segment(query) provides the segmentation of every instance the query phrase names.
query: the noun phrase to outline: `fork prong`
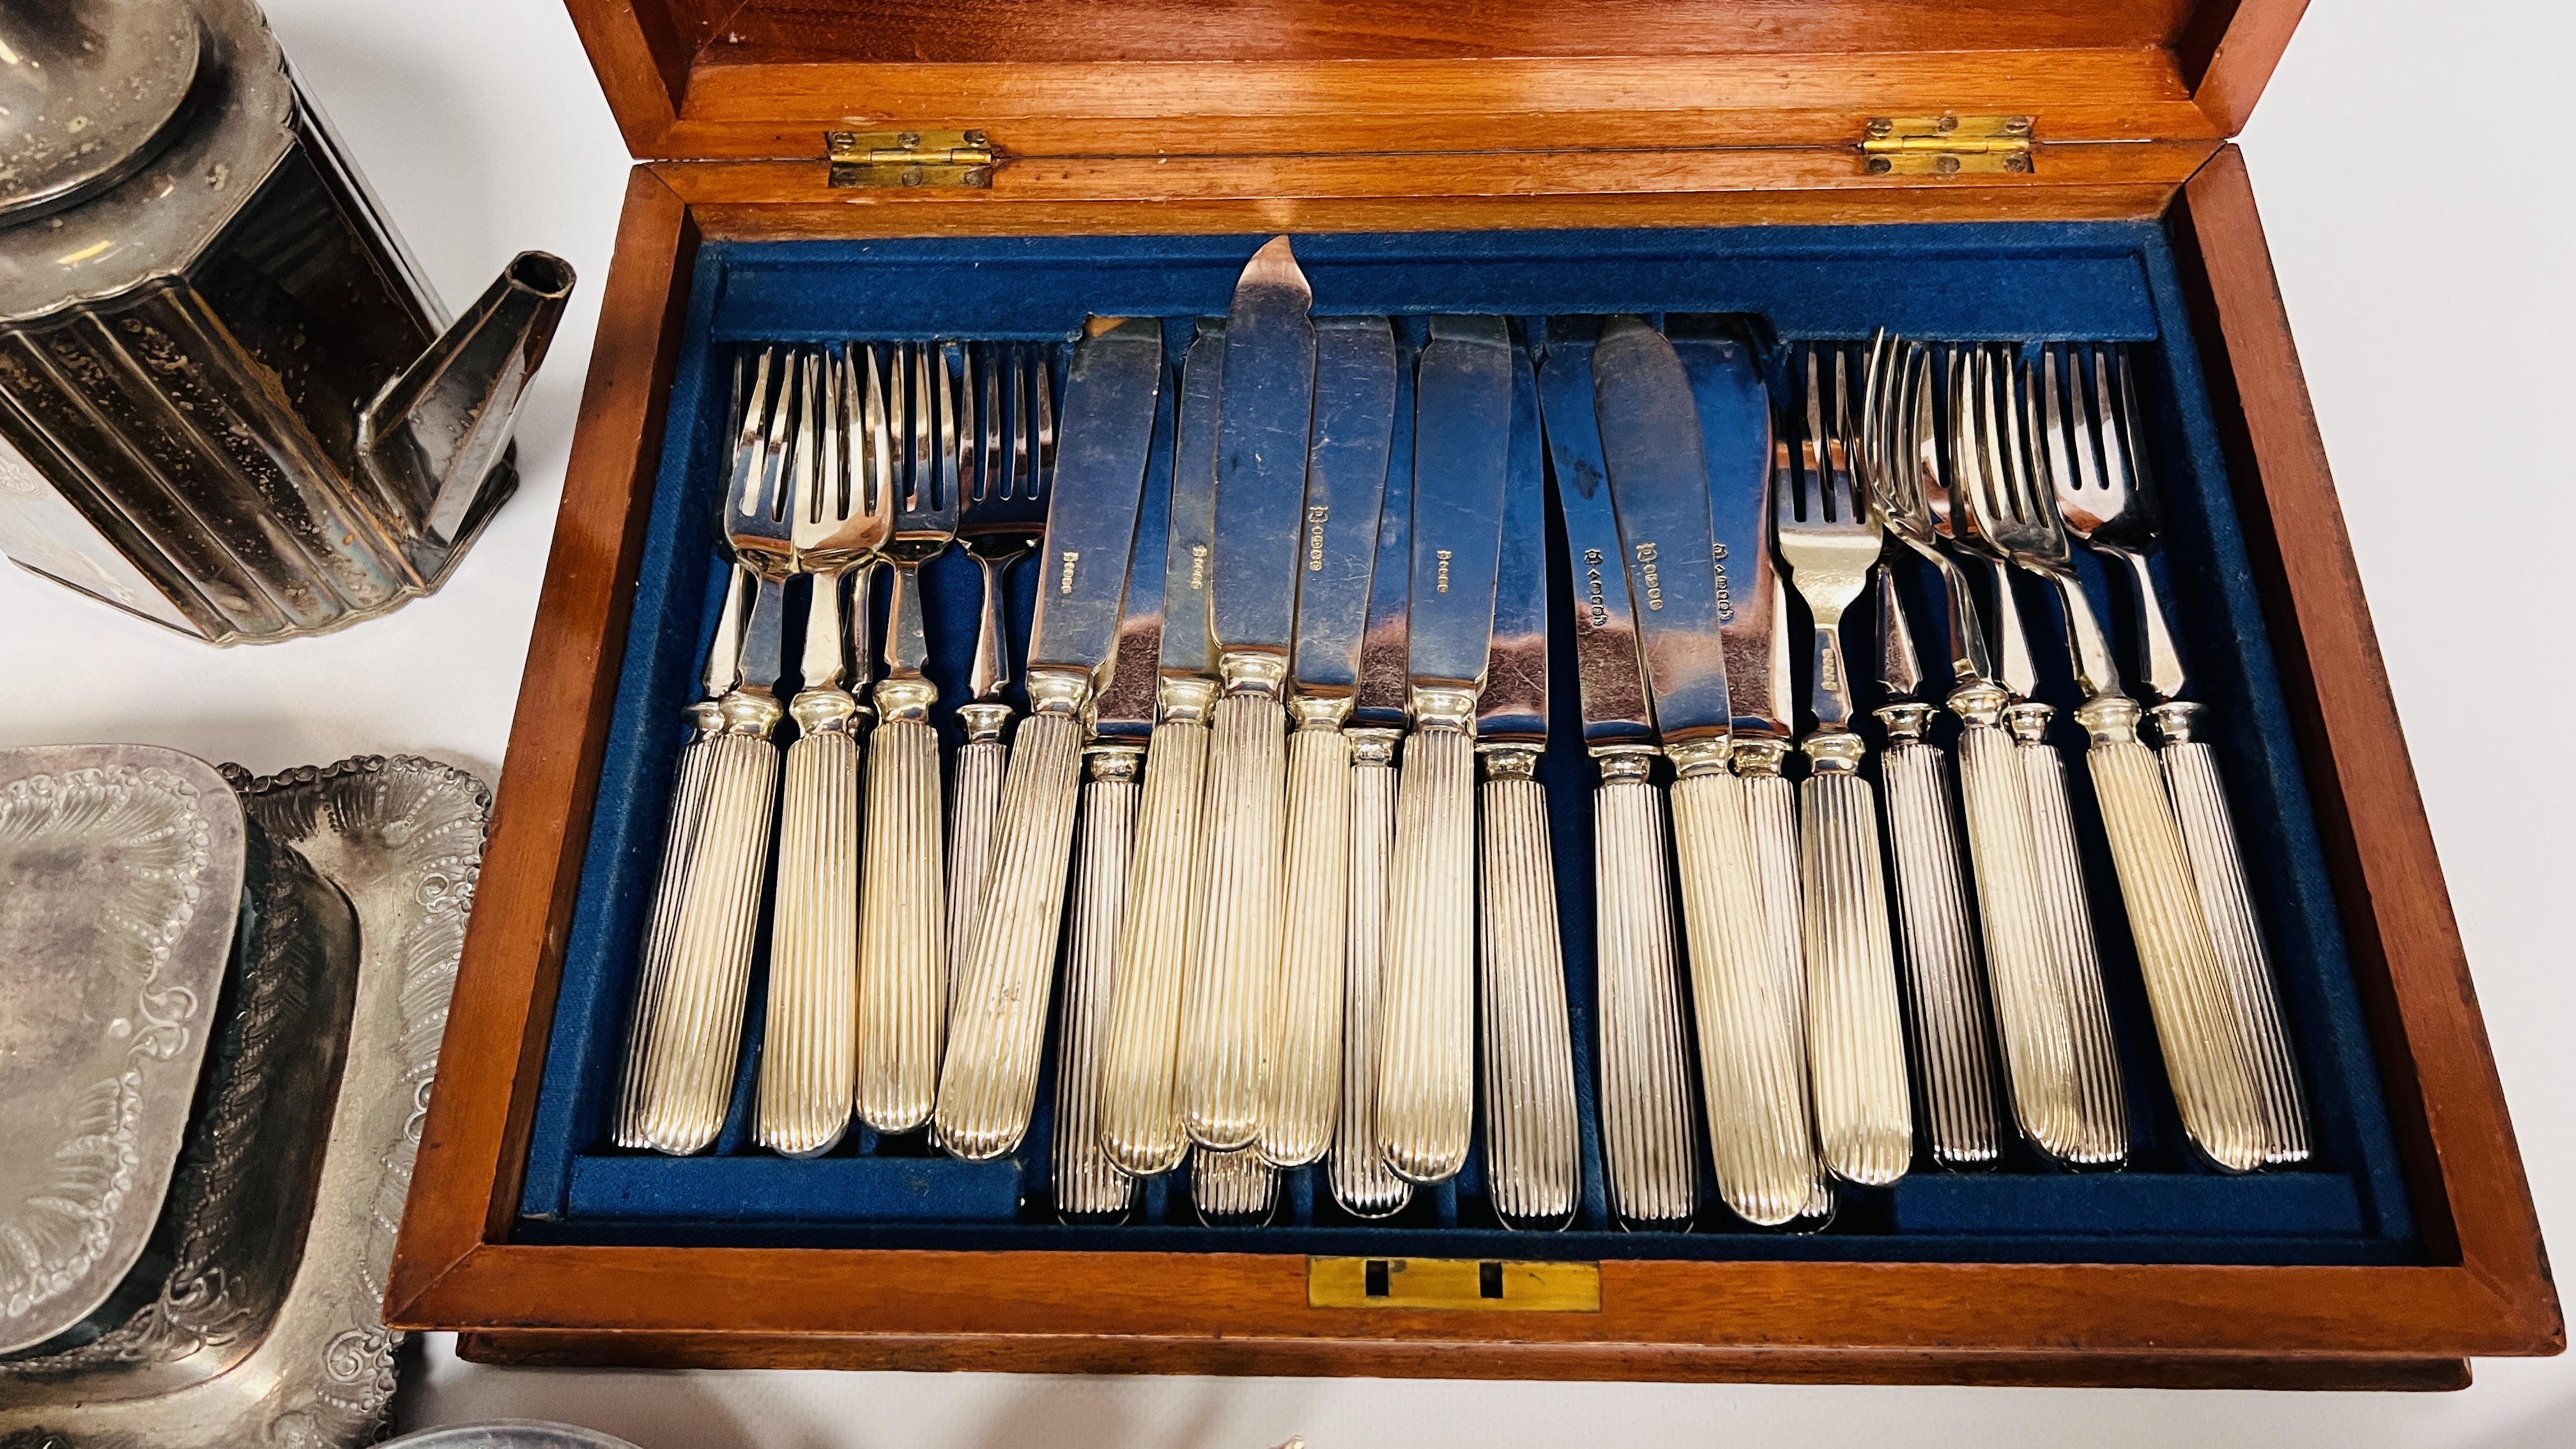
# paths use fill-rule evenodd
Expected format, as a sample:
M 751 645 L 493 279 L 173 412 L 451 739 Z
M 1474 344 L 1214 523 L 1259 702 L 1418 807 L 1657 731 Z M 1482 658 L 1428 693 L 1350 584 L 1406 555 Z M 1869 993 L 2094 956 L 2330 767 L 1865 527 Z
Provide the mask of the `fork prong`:
M 1813 343 L 1802 346 L 1805 380 L 1805 431 L 1801 447 L 1799 481 L 1795 502 L 1796 516 L 1802 522 L 1822 521 L 1824 482 L 1829 466 L 1829 443 L 1825 428 L 1820 357 Z
M 817 351 L 800 351 L 797 367 L 798 381 L 797 413 L 786 504 L 798 547 L 806 546 L 823 517 L 818 446 L 820 430 L 818 425 L 819 357 Z
M 1004 485 L 1003 433 L 1005 418 L 1001 391 L 1002 355 L 999 344 L 980 344 L 984 359 L 982 402 L 982 445 L 974 496 L 980 501 L 994 496 Z
M 1849 374 L 1851 349 L 1838 343 L 1833 349 L 1833 403 L 1832 430 L 1828 445 L 1831 467 L 1822 489 L 1825 518 L 1846 528 L 1858 525 L 1865 515 L 1857 497 L 1855 470 L 1859 465 L 1857 435 L 1853 423 L 1853 396 Z
M 889 404 L 880 367 L 878 349 L 871 343 L 862 349 L 866 361 L 863 427 L 871 462 L 871 485 L 877 492 L 876 506 L 891 514 L 895 506 L 891 427 Z
M 1033 383 L 1035 406 L 1037 447 L 1030 499 L 1044 496 L 1054 472 L 1056 457 L 1056 433 L 1053 415 L 1052 393 L 1054 348 L 1040 343 L 1034 350 Z
M 975 499 L 974 476 L 976 469 L 976 432 L 974 428 L 974 343 L 947 343 L 958 365 L 958 433 L 956 485 L 956 500 L 962 505 Z
M 775 520 L 782 516 L 780 495 L 794 402 L 794 372 L 799 360 L 791 348 L 778 369 L 778 384 L 769 412 L 760 466 L 756 471 L 755 487 L 744 501 L 743 516 Z
M 2062 369 L 2071 369 L 2073 359 L 2070 352 L 2053 345 L 2042 348 L 2037 358 L 2036 405 L 2038 413 L 2038 440 L 2043 445 L 2050 483 L 2061 505 L 2067 504 L 2069 490 L 2081 487 L 2084 482 L 2074 463 L 2078 450 L 2087 446 L 2079 437 L 2070 437 L 2071 425 L 2065 384 L 2070 380 Z
M 912 479 L 904 499 L 904 508 L 935 508 L 940 483 L 938 454 L 933 454 L 933 429 L 939 420 L 933 417 L 933 399 L 930 395 L 930 343 L 904 343 L 912 354 Z
M 836 355 L 828 346 L 818 349 L 818 382 L 821 393 L 821 418 L 819 444 L 820 495 L 816 520 L 837 522 L 851 517 L 852 496 L 843 467 L 840 420 L 840 371 Z
M 1010 350 L 1011 450 L 1010 469 L 1004 492 L 1005 497 L 1028 497 L 1031 485 L 1029 471 L 1031 463 L 1031 406 L 1028 389 L 1026 348 L 1014 343 Z
M 2091 348 L 2091 415 L 2089 431 L 2100 454 L 2101 473 L 2097 483 L 2117 496 L 2127 493 L 2131 480 L 2125 463 L 2129 448 L 2130 418 L 2118 408 L 2116 390 L 2121 380 L 2114 375 L 2107 350 L 2098 345 Z M 2075 361 L 2070 351 L 2069 364 L 2071 373 Z
M 956 344 L 942 344 L 933 367 L 938 404 L 939 456 L 938 496 L 930 506 L 936 511 L 953 516 L 959 504 L 960 444 L 963 435 L 959 427 L 952 384 L 953 370 L 962 354 Z

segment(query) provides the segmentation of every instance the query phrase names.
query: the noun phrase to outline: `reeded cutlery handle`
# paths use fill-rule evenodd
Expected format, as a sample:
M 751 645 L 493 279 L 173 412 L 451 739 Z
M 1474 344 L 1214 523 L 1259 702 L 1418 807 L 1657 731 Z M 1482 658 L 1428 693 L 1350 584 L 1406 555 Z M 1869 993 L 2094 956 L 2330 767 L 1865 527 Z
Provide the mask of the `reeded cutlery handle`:
M 1931 707 L 1900 703 L 1877 711 L 1890 736 L 1880 764 L 1896 890 L 1901 960 L 1910 987 L 1905 996 L 1931 1152 L 1946 1166 L 1990 1165 L 2000 1154 L 1989 1015 L 1942 751 L 1921 739 Z
M 1697 1205 L 1690 1083 L 1679 980 L 1680 960 L 1674 931 L 1662 792 L 1648 778 L 1652 755 L 1606 756 L 1593 798 L 1599 1031 L 1602 1046 L 1600 1107 L 1604 1154 L 1613 1209 L 1624 1223 L 1672 1227 L 1689 1221 Z
M 2008 696 L 1990 684 L 1967 685 L 1952 696 L 1951 707 L 1960 716 L 1959 772 L 1987 962 L 2010 1105 L 2019 1131 L 2035 1148 L 2060 1161 L 2078 1158 L 2083 1146 L 2083 1121 L 2078 1106 L 2073 1044 L 2063 982 L 2048 955 L 2039 921 L 2041 905 L 2029 796 L 2017 747 L 1999 725 Z
M 1751 861 L 1757 932 L 1787 1016 L 1799 1082 L 1801 1112 L 1812 1111 L 1806 1011 L 1808 996 L 1800 836 L 1796 788 L 1781 772 L 1790 750 L 1785 741 L 1739 738 L 1734 744 L 1730 763 L 1741 784 Z M 1821 1229 L 1835 1212 L 1831 1180 L 1820 1170 L 1814 1175 L 1807 1202 L 1791 1225 L 1797 1231 Z
M 613 1142 L 623 1148 L 649 1147 L 641 1110 L 647 1083 L 646 1066 L 655 1023 L 659 1016 L 676 942 L 689 865 L 713 770 L 710 743 L 723 726 L 722 705 L 711 698 L 690 708 L 696 733 L 680 752 L 675 771 L 663 859 L 657 879 L 657 891 L 640 959 Z
M 1411 1199 L 1411 1186 L 1387 1166 L 1377 1133 L 1376 1096 L 1380 1073 L 1383 967 L 1389 900 L 1389 875 L 1396 821 L 1395 730 L 1375 728 L 1350 732 L 1353 745 L 1351 780 L 1341 1108 L 1328 1166 L 1334 1200 L 1355 1216 L 1374 1219 L 1400 1211 Z
M 1071 1220 L 1125 1215 L 1133 1203 L 1136 1182 L 1113 1164 L 1102 1149 L 1099 1132 L 1100 1069 L 1107 1030 L 1138 801 L 1138 751 L 1132 746 L 1097 748 L 1090 757 L 1090 777 L 1081 790 L 1076 877 L 1062 1003 L 1053 1146 L 1054 1197 L 1059 1214 Z
M 723 701 L 729 731 L 707 742 L 709 773 L 706 798 L 688 865 L 671 963 L 653 1025 L 638 1116 L 645 1144 L 665 1153 L 685 1156 L 711 1146 L 722 1129 L 742 1042 L 743 1020 L 777 784 L 779 753 L 767 735 L 783 711 L 768 695 L 736 691 Z
M 952 1018 L 934 1120 L 936 1136 L 946 1151 L 964 1160 L 990 1160 L 1017 1150 L 1032 1116 L 1077 803 L 1080 727 L 1071 713 L 1041 711 L 1022 721 L 1012 752 L 996 820 L 995 855 Z
M 1481 787 L 1480 894 L 1483 953 L 1483 1021 L 1488 1197 L 1505 1226 L 1556 1229 L 1572 1220 L 1578 1186 L 1578 1144 L 1570 1026 L 1544 788 L 1532 776 L 1536 751 L 1488 748 L 1484 754 L 1487 776 Z
M 1283 860 L 1281 945 L 1268 1028 L 1267 1065 L 1261 1076 L 1259 1152 L 1274 1167 L 1293 1168 L 1321 1160 L 1330 1146 L 1340 1100 L 1351 773 L 1351 746 L 1331 710 L 1310 713 L 1287 738 L 1286 845 Z
M 1177 1105 L 1177 1055 L 1183 985 L 1195 942 L 1201 799 L 1209 737 L 1207 726 L 1194 716 L 1164 719 L 1155 729 L 1147 751 L 1102 1076 L 1100 1140 L 1110 1161 L 1135 1176 L 1152 1176 L 1178 1167 L 1188 1148 Z
M 867 794 L 861 918 L 857 1115 L 882 1134 L 912 1131 L 928 1120 L 936 1093 L 946 1012 L 942 949 L 944 904 L 940 878 L 940 791 L 936 733 L 923 719 L 889 717 L 872 733 L 866 766 Z
M 1784 1226 L 1803 1216 L 1820 1178 L 1808 1116 L 1803 1045 L 1780 979 L 1759 897 L 1743 782 L 1716 765 L 1685 773 L 1673 786 L 1671 797 L 1709 1133 L 1721 1198 L 1743 1219 L 1764 1226 Z
M 2190 735 L 2201 706 L 2174 701 L 2153 710 L 2165 741 L 2158 753 L 2179 823 L 2185 852 L 2242 1022 L 2265 1111 L 2268 1166 L 2304 1161 L 2311 1155 L 2303 1093 L 2280 1005 L 2277 985 L 2246 880 L 2237 836 L 2212 748 Z
M 1183 996 L 1178 1095 L 1184 1129 L 1195 1143 L 1225 1152 L 1252 1146 L 1258 1137 L 1262 1062 L 1279 952 L 1285 713 L 1277 697 L 1258 691 L 1231 691 L 1216 706 L 1205 802 L 1207 846 L 1204 907 L 1199 922 L 1201 937 Z
M 2221 969 L 2157 763 L 2135 736 L 2140 707 L 2122 696 L 2101 694 L 2077 711 L 2093 740 L 2088 757 L 2169 1077 L 2186 1130 L 2213 1162 L 2232 1171 L 2250 1171 L 2263 1165 L 2267 1141 L 2261 1103 L 2239 1031 L 2230 984 Z
M 1812 735 L 1803 747 L 1814 765 L 1801 787 L 1802 875 L 1808 986 L 1809 1061 L 1819 1146 L 1824 1166 L 1837 1178 L 1862 1186 L 1885 1186 L 1902 1177 L 1910 1166 L 1914 1131 L 1873 790 L 1855 773 L 1863 753 L 1860 737 L 1845 730 Z
M 1000 706 L 981 704 L 960 707 L 960 721 L 968 721 L 969 737 L 955 755 L 947 836 L 947 889 L 944 973 L 950 1009 L 978 916 L 982 890 L 989 874 L 993 827 L 1009 749 L 997 734 L 1006 715 Z M 979 720 L 970 718 L 978 711 L 988 711 Z
M 854 1107 L 857 1070 L 859 745 L 851 730 L 858 707 L 851 696 L 836 688 L 802 692 L 789 706 L 803 732 L 786 752 L 780 817 L 778 878 L 772 920 L 768 994 L 755 1129 L 757 1143 L 794 1158 L 818 1155 L 840 1141 Z
M 1436 724 L 1415 730 L 1404 746 L 1392 863 L 1381 1015 L 1382 1028 L 1376 1106 L 1379 1143 L 1387 1164 L 1397 1175 L 1417 1184 L 1435 1184 L 1457 1175 L 1469 1151 L 1474 1107 L 1476 863 L 1472 740 L 1458 725 Z
M 2130 1150 L 2126 1096 L 2082 866 L 2077 853 L 2062 756 L 2045 738 L 2052 707 L 2025 701 L 2008 711 L 2030 808 L 2033 850 L 2040 903 L 2037 926 L 2060 981 L 2072 1052 L 2080 1144 L 2068 1161 L 2091 1167 L 2116 1167 Z

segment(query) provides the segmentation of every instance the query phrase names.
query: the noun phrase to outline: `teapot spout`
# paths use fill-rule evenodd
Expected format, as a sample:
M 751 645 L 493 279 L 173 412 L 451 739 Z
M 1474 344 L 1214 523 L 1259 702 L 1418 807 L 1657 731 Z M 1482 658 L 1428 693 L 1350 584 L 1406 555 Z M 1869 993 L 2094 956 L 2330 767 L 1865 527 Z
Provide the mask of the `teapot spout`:
M 366 468 L 387 498 L 401 501 L 432 539 L 451 544 L 491 475 L 503 461 L 516 412 L 558 326 L 576 278 L 569 264 L 549 253 L 530 251 L 518 255 L 484 293 L 410 366 L 386 384 L 359 420 L 358 443 Z

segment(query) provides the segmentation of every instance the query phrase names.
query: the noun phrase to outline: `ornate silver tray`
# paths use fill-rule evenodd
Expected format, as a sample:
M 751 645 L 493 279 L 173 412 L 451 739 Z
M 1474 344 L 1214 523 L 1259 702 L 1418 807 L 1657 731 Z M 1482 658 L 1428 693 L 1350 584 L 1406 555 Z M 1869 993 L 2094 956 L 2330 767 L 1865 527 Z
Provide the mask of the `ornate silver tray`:
M 277 850 L 269 889 L 254 888 L 252 907 L 306 918 L 262 921 L 262 950 L 240 970 L 222 1053 L 200 1096 L 187 1161 L 155 1239 L 169 1241 L 172 1266 L 153 1301 L 90 1344 L 53 1357 L 0 1362 L 0 1449 L 189 1449 L 217 1445 L 341 1446 L 372 1439 L 393 1397 L 396 1336 L 381 1325 L 380 1302 L 444 1025 L 489 816 L 490 792 L 470 775 L 430 760 L 362 758 L 260 778 L 226 767 L 253 824 Z M 276 1210 L 299 1145 L 314 1161 L 300 1243 L 280 1254 Z M 345 1010 L 346 1033 L 306 1034 L 279 1023 L 330 1017 Z M 353 912 L 354 940 L 332 938 L 329 903 L 339 899 Z M 328 892 L 299 892 L 293 877 L 304 862 Z M 346 1043 L 333 1071 L 315 1066 L 334 1038 Z
M 0 1354 L 36 1349 L 80 1332 L 113 1299 L 143 1255 L 173 1177 L 226 971 L 245 868 L 244 812 L 213 767 L 177 751 L 133 745 L 79 745 L 0 750 L 0 1058 L 0 1286 Z

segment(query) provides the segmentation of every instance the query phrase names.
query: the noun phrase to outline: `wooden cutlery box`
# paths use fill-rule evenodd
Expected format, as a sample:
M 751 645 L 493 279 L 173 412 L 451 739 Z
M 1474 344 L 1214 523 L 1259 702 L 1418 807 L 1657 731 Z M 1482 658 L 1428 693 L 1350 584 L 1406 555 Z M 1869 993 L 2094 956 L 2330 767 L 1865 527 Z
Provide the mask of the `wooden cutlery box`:
M 385 1306 L 390 1325 L 459 1330 L 468 1358 L 524 1363 L 1543 1377 L 2439 1388 L 2465 1384 L 2469 1356 L 2556 1353 L 2564 1332 L 2532 1205 L 2240 156 L 2230 144 L 2289 39 L 2303 0 L 1982 0 L 1184 3 L 1180 0 L 569 0 L 636 158 L 474 918 Z M 2230 788 L 2316 1119 L 2318 1158 L 2298 1171 L 2228 1178 L 2187 1160 L 2096 830 L 2087 850 L 2129 1077 L 2138 1150 L 2121 1174 L 1916 1172 L 1893 1189 L 1853 1193 L 1828 1232 L 1622 1233 L 1606 1216 L 1587 1084 L 1584 1209 L 1565 1233 L 1504 1232 L 1482 1202 L 1476 1167 L 1386 1224 L 1341 1219 L 1313 1168 L 1288 1175 L 1269 1227 L 1203 1228 L 1161 1183 L 1128 1225 L 1063 1226 L 1047 1206 L 1044 1105 L 1019 1159 L 970 1165 L 858 1136 L 823 1159 L 787 1161 L 744 1142 L 750 1063 L 716 1151 L 684 1160 L 615 1151 L 605 1135 L 673 764 L 723 578 L 710 528 L 735 343 L 877 336 L 1062 337 L 1085 313 L 1220 314 L 1243 258 L 1276 232 L 1294 233 L 1321 312 L 1723 312 L 1761 313 L 1783 337 L 2099 338 L 2134 342 L 2173 534 L 2164 559 Z M 1548 765 L 1580 1081 L 1591 1077 L 1589 781 L 1564 682 Z M 934 679 L 952 686 L 974 634 L 974 570 L 954 552 L 932 571 Z

